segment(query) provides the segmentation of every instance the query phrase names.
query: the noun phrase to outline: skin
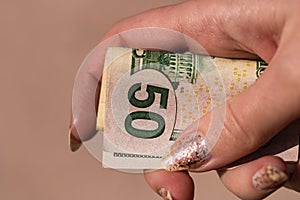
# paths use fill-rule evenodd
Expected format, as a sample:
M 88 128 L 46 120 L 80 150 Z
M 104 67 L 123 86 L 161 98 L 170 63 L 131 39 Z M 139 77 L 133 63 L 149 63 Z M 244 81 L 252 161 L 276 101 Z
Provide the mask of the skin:
M 277 0 L 254 0 L 250 1 L 234 0 L 196 0 L 148 11 L 121 21 L 117 24 L 104 36 L 104 40 L 116 34 L 133 28 L 150 27 L 158 27 L 172 29 L 186 34 L 201 44 L 210 55 L 235 58 L 261 58 L 269 63 L 269 67 L 260 79 L 255 84 L 239 95 L 227 101 L 225 105 L 227 110 L 224 129 L 218 142 L 212 152 L 212 159 L 199 171 L 205 171 L 218 169 L 254 151 L 266 142 L 287 125 L 299 118 L 300 112 L 300 83 L 300 62 L 297 56 L 300 45 L 300 19 L 298 15 L 300 8 L 300 0 L 283 1 Z M 219 170 L 218 174 L 225 185 L 231 192 L 243 199 L 260 199 L 266 197 L 282 185 L 272 190 L 257 190 L 252 183 L 252 177 L 261 168 L 268 165 L 275 167 L 287 174 L 292 174 L 284 186 L 300 192 L 300 163 L 286 163 L 282 160 L 273 156 L 267 156 L 231 169 Z M 150 186 L 154 191 L 158 192 L 160 188 L 167 188 L 171 193 L 173 198 L 177 200 L 188 200 L 193 199 L 194 185 L 192 180 L 187 172 L 169 172 L 160 170 L 152 172 L 145 173 L 145 177 Z M 210 117 L 209 113 L 200 119 L 200 126 L 197 131 L 205 132 Z

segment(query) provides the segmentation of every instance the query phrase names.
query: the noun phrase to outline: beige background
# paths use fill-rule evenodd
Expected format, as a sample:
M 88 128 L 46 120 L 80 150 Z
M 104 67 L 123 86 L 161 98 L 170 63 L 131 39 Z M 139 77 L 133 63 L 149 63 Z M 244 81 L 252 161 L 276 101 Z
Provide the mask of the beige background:
M 55 200 L 65 199 L 69 200 L 130 199 L 136 199 L 151 200 L 160 198 L 149 189 L 142 175 L 120 173 L 112 170 L 102 169 L 99 163 L 83 148 L 77 153 L 70 153 L 68 146 L 68 128 L 72 86 L 76 72 L 81 62 L 93 47 L 97 45 L 101 37 L 114 22 L 127 16 L 155 7 L 172 3 L 179 2 L 179 0 L 108 0 L 30 0 L 26 1 L 18 0 L 0 0 L 0 90 L 1 94 L 0 107 L 0 200 Z M 196 183 L 196 199 L 215 199 L 230 200 L 236 198 L 227 191 L 213 172 L 194 175 Z M 268 199 L 283 199 L 294 200 L 299 199 L 300 195 L 294 192 L 281 190 Z

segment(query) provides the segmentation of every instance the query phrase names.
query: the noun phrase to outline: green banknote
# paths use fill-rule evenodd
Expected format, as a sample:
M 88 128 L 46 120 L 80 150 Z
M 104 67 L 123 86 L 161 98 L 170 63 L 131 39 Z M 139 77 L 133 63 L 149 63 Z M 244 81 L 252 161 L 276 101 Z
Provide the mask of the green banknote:
M 202 116 L 221 105 L 226 101 L 250 87 L 261 75 L 267 67 L 266 63 L 262 61 L 231 59 L 189 54 L 181 54 L 159 51 L 111 47 L 107 51 L 101 85 L 101 91 L 97 116 L 97 128 L 103 135 L 103 149 L 102 162 L 104 166 L 117 169 L 157 169 L 162 168 L 160 161 L 164 154 L 174 142 L 183 130 Z M 257 152 L 243 160 L 254 159 L 262 155 L 277 154 L 286 160 L 293 161 L 298 159 L 298 149 L 299 135 L 289 130 L 287 134 L 279 134 L 265 146 Z M 293 144 L 280 145 L 277 141 L 289 140 L 293 138 Z

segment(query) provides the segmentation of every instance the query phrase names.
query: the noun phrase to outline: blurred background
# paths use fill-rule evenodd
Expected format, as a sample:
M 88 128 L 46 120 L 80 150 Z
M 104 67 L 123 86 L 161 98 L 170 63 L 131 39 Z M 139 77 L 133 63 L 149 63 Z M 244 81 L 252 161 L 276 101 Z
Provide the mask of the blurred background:
M 180 2 L 180 0 L 112 0 L 108 1 L 100 0 L 29 0 L 25 1 L 9 0 L 0 0 L 0 90 L 1 94 L 0 107 L 0 200 L 55 200 L 68 199 L 72 200 L 127 199 L 160 200 L 159 196 L 150 189 L 141 174 L 129 174 L 102 168 L 100 163 L 93 158 L 83 147 L 76 153 L 69 152 L 68 139 L 68 131 L 71 103 L 72 85 L 77 71 L 85 56 L 97 45 L 101 38 L 111 25 L 123 18 L 156 7 Z M 227 191 L 218 178 L 215 172 L 206 173 L 193 175 L 196 185 L 196 199 L 208 200 L 215 199 L 230 200 L 238 199 Z M 282 189 L 267 199 L 272 200 L 284 199 L 293 200 L 299 199 L 299 193 Z

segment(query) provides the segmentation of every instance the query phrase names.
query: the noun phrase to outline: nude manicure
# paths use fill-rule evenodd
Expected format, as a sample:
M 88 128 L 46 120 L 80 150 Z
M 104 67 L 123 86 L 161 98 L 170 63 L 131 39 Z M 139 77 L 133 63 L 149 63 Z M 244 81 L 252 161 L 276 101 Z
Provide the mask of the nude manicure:
M 182 138 L 180 138 L 172 145 L 170 150 L 168 154 L 163 158 L 162 163 L 162 164 L 166 170 L 171 171 L 191 170 L 200 168 L 201 166 L 207 162 L 210 156 L 209 149 L 204 137 L 197 133 L 195 134 L 189 134 L 185 136 Z
M 72 129 L 70 129 L 69 132 L 69 142 L 70 150 L 73 152 L 77 151 L 81 146 L 82 144 L 82 142 L 73 136 L 72 131 Z
M 253 183 L 254 187 L 260 190 L 270 190 L 275 189 L 282 185 L 283 183 L 287 181 L 288 177 L 286 174 L 279 169 L 271 166 L 266 166 L 268 167 L 264 167 L 254 174 L 253 179 Z
M 172 196 L 171 195 L 170 191 L 166 190 L 168 189 L 162 188 L 158 191 L 158 192 L 161 197 L 165 200 L 173 200 Z

